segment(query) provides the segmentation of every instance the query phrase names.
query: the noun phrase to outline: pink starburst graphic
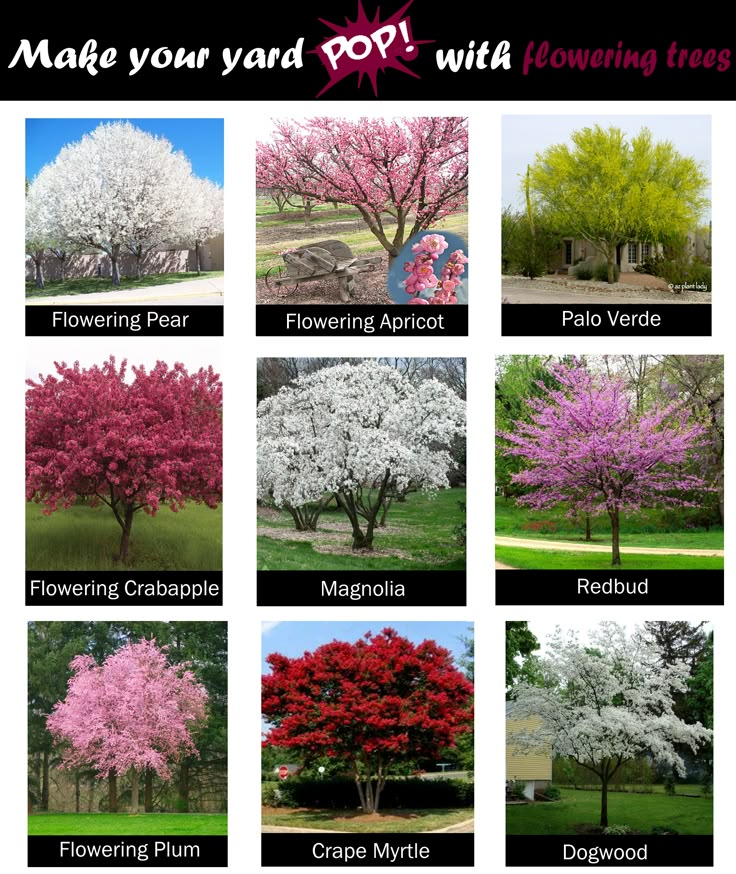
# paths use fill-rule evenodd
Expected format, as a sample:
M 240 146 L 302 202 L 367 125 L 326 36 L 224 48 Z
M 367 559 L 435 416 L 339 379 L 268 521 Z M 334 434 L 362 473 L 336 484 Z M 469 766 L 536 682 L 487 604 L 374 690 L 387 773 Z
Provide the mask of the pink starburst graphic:
M 416 59 L 419 45 L 435 42 L 434 40 L 413 40 L 410 19 L 403 15 L 414 0 L 411 0 L 384 22 L 380 22 L 380 6 L 376 11 L 373 21 L 369 20 L 363 7 L 362 0 L 358 0 L 358 12 L 356 21 L 350 21 L 347 17 L 345 26 L 337 25 L 320 18 L 321 23 L 332 29 L 335 35 L 326 39 L 312 52 L 319 56 L 331 79 L 316 97 L 319 97 L 337 83 L 354 72 L 358 72 L 358 87 L 360 87 L 364 74 L 368 76 L 377 97 L 377 73 L 391 67 L 416 78 L 421 78 L 402 63 Z

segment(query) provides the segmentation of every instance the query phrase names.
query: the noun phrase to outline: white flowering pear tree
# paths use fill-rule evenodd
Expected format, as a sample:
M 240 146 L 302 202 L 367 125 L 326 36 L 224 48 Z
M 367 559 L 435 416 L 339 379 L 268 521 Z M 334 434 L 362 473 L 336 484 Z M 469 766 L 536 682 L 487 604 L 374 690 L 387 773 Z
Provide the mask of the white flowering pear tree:
M 25 209 L 25 252 L 32 260 L 34 264 L 35 284 L 37 289 L 43 289 L 45 285 L 43 260 L 47 249 L 52 242 L 47 191 L 48 175 L 43 169 L 31 183 L 27 185 Z
M 120 285 L 119 257 L 126 247 L 136 258 L 137 272 L 140 277 L 145 254 L 165 240 L 174 238 L 180 234 L 192 165 L 182 152 L 175 152 L 170 141 L 140 130 L 128 122 L 102 123 L 79 141 L 66 145 L 48 167 L 50 178 L 48 205 L 54 236 L 71 242 L 79 247 L 96 249 L 107 254 L 111 261 L 113 285 Z
M 541 719 L 541 727 L 534 730 L 518 730 L 509 734 L 509 742 L 522 753 L 545 749 L 558 756 L 569 757 L 598 776 L 601 783 L 601 827 L 608 826 L 607 793 L 610 780 L 625 762 L 644 756 L 672 766 L 685 777 L 685 765 L 675 745 L 688 746 L 693 752 L 712 739 L 712 732 L 700 723 L 689 724 L 675 715 L 673 695 L 686 691 L 690 668 L 684 661 L 665 665 L 659 645 L 638 633 L 628 636 L 624 627 L 612 622 L 603 622 L 590 636 L 590 646 L 582 646 L 574 634 L 564 636 L 559 628 L 548 646 L 548 654 L 539 660 L 544 685 L 519 684 L 514 693 L 513 716 L 515 720 L 535 715 Z
M 206 242 L 222 233 L 224 229 L 224 191 L 220 186 L 205 178 L 192 176 L 188 184 L 186 213 L 183 219 L 181 241 L 195 250 L 196 273 L 201 273 L 201 249 Z
M 304 375 L 258 405 L 258 494 L 291 512 L 297 527 L 313 527 L 331 494 L 351 522 L 353 550 L 371 550 L 379 513 L 391 496 L 404 492 L 410 484 L 427 493 L 449 485 L 447 474 L 454 464 L 449 447 L 454 439 L 465 432 L 465 402 L 443 383 L 431 378 L 416 384 L 390 366 L 368 361 L 356 365 L 341 364 Z

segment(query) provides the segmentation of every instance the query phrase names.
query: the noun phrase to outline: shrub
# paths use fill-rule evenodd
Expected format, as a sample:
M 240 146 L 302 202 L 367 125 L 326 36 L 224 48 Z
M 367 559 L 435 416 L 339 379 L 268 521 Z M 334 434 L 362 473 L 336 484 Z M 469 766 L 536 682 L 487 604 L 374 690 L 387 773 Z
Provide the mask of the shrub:
M 607 263 L 599 263 L 594 266 L 593 271 L 593 278 L 597 281 L 604 282 L 608 282 L 608 267 Z M 613 267 L 613 281 L 618 283 L 620 272 L 618 265 L 614 264 Z
M 559 788 L 553 784 L 548 785 L 542 794 L 545 798 L 552 801 L 559 800 L 561 796 L 561 792 Z
M 456 544 L 463 549 L 466 547 L 467 540 L 466 527 L 466 522 L 464 522 L 454 527 L 453 532 Z M 462 501 L 456 502 L 458 507 L 463 514 L 467 513 L 466 503 Z
M 631 833 L 631 828 L 625 825 L 613 824 L 603 829 L 603 835 L 626 835 Z
M 441 778 L 428 780 L 413 778 L 393 778 L 388 780 L 381 795 L 381 807 L 385 809 L 410 808 L 427 808 L 472 807 L 474 802 L 474 783 Z M 297 777 L 290 777 L 269 793 L 270 784 L 264 784 L 262 791 L 263 803 L 273 806 L 321 808 L 344 810 L 358 808 L 359 800 L 354 780 L 350 778 L 336 778 L 325 780 L 305 779 Z
M 526 785 L 525 781 L 511 781 L 508 785 L 508 790 L 510 795 L 519 800 L 526 800 L 525 789 L 526 789 Z
M 577 279 L 582 280 L 591 280 L 593 277 L 593 271 L 592 267 L 588 264 L 580 264 L 573 269 L 573 274 Z
M 664 790 L 667 795 L 676 795 L 676 786 L 675 781 L 672 775 L 668 773 L 665 777 L 663 782 Z
M 262 804 L 271 807 L 289 807 L 298 805 L 291 803 L 288 793 L 283 792 L 281 784 L 266 783 L 268 784 L 262 784 Z
M 703 795 L 710 796 L 713 792 L 713 787 L 712 782 L 709 778 L 706 782 L 704 782 L 701 788 Z

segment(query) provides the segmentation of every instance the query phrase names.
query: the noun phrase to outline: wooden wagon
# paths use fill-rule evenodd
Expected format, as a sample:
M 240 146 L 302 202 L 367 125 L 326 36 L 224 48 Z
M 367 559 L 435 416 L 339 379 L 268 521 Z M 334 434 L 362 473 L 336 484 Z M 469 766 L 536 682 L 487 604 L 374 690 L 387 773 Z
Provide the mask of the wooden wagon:
M 338 280 L 339 292 L 342 302 L 349 302 L 355 287 L 355 276 L 362 272 L 372 272 L 381 260 L 380 256 L 357 258 L 352 252 L 349 246 L 340 240 L 327 240 L 285 252 L 282 256 L 285 264 L 270 268 L 265 277 L 267 287 L 286 287 L 292 292 L 301 284 L 335 276 Z

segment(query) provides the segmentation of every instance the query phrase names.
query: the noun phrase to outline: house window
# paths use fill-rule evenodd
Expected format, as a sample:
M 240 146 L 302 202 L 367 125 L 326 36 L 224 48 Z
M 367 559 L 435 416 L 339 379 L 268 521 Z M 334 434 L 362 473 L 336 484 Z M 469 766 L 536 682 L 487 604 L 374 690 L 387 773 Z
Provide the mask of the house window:
M 628 263 L 633 264 L 637 263 L 637 244 L 634 242 L 628 242 Z
M 568 265 L 572 264 L 573 257 L 572 252 L 573 247 L 571 240 L 564 240 L 565 254 L 565 264 Z
M 650 243 L 641 243 L 641 255 L 643 261 L 650 256 Z

